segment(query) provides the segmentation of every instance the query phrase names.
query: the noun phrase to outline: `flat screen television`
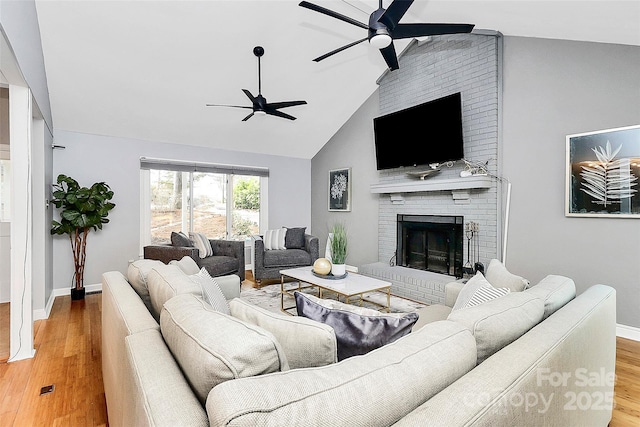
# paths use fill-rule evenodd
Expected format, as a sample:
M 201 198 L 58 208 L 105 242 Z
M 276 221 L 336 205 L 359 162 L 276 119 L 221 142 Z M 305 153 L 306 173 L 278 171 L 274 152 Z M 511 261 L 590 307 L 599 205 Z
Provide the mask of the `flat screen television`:
M 464 157 L 463 142 L 461 93 L 457 93 L 382 116 L 373 119 L 374 129 L 377 170 L 396 168 L 406 166 L 416 166 L 460 160 Z

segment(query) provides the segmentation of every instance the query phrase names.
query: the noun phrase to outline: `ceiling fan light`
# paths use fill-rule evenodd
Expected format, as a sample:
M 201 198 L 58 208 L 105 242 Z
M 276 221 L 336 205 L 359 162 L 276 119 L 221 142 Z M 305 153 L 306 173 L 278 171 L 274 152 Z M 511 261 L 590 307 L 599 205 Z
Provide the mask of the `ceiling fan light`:
M 260 115 L 262 116 L 266 115 L 266 112 L 262 110 L 257 110 L 253 113 L 256 115 Z
M 377 34 L 374 36 L 369 40 L 370 44 L 379 49 L 385 48 L 386 47 L 390 45 L 392 41 L 392 38 L 387 34 Z

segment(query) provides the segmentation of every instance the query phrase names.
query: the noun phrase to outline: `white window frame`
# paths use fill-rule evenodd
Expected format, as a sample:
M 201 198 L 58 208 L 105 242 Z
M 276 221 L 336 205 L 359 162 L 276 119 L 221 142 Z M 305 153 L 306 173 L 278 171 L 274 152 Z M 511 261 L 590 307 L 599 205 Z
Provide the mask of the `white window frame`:
M 226 210 L 227 216 L 227 239 L 232 226 L 232 217 L 233 207 L 231 202 L 233 198 L 233 175 L 243 175 L 260 176 L 260 202 L 259 233 L 263 235 L 267 228 L 268 220 L 268 169 L 257 167 L 180 161 L 176 160 L 141 157 L 140 182 L 140 214 L 139 259 L 143 259 L 144 247 L 151 244 L 151 212 L 149 208 L 151 203 L 150 178 L 150 169 L 172 170 L 172 168 L 179 169 L 184 172 L 197 172 L 220 173 L 226 174 L 227 198 Z M 192 198 L 193 187 L 192 182 L 194 175 L 190 173 L 189 192 L 182 191 L 183 197 Z M 252 266 L 253 253 L 252 256 L 245 260 L 245 264 Z M 189 203 L 190 210 L 189 215 L 193 218 L 193 205 Z M 253 252 L 253 244 L 248 244 L 249 240 L 245 240 L 245 246 L 250 246 Z M 183 186 L 188 184 L 183 179 Z M 184 211 L 182 215 L 188 215 Z M 182 224 L 186 223 L 183 218 Z M 188 232 L 193 230 L 182 230 Z

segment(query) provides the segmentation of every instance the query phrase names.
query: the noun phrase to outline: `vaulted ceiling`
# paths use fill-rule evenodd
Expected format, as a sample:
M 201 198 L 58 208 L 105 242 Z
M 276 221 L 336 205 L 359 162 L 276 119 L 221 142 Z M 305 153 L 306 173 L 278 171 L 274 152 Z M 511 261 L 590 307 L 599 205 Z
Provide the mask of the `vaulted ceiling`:
M 366 36 L 366 30 L 298 6 L 298 0 L 116 1 L 76 1 L 36 0 L 54 125 L 55 129 L 128 138 L 306 158 L 311 159 L 377 88 L 376 80 L 387 68 L 379 51 L 365 42 L 317 63 L 311 59 Z M 498 31 L 507 36 L 539 37 L 635 45 L 640 45 L 640 1 L 590 1 L 572 0 L 554 1 L 416 0 L 400 22 L 447 22 L 475 24 L 475 28 Z M 206 103 L 252 105 L 242 90 L 258 93 L 257 62 L 252 49 L 259 45 L 266 49 L 262 60 L 262 93 L 269 102 L 306 100 L 309 104 L 281 110 L 296 117 L 295 121 L 269 116 L 255 116 L 243 122 L 249 110 L 237 108 L 205 107 Z M 378 7 L 378 0 L 311 1 L 365 23 L 370 13 Z M 396 50 L 400 53 L 408 41 L 396 42 Z

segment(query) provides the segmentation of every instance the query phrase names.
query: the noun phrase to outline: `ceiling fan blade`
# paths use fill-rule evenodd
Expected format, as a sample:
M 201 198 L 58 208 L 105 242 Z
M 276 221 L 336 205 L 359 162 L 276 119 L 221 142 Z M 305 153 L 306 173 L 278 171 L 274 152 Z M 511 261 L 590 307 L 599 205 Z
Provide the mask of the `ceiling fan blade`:
M 252 112 L 244 118 L 243 117 L 242 121 L 246 121 L 254 115 L 254 112 Z
M 355 20 L 346 16 L 325 8 L 306 1 L 299 2 L 299 6 L 315 11 L 351 24 L 368 30 L 368 25 Z
M 251 109 L 254 107 L 248 106 L 231 105 L 225 104 L 206 104 L 206 106 L 223 107 L 243 108 L 247 109 Z
M 276 109 L 285 108 L 293 106 L 308 104 L 307 103 L 306 101 L 289 101 L 287 102 L 268 103 L 265 107 L 268 109 Z
M 399 68 L 398 60 L 393 42 L 390 45 L 380 50 L 381 53 L 390 70 L 394 70 Z
M 384 24 L 389 30 L 393 30 L 407 11 L 412 4 L 414 0 L 394 0 L 378 20 L 380 22 Z
M 251 94 L 251 92 L 245 89 L 242 89 L 242 90 L 251 101 L 253 102 L 255 101 L 255 97 Z
M 319 57 L 314 59 L 313 61 L 318 62 L 344 50 L 345 50 L 362 42 L 368 40 L 367 36 L 364 38 L 346 45 L 332 51 Z
M 296 120 L 296 118 L 295 117 L 277 110 L 273 109 L 266 109 L 265 112 L 266 114 L 275 116 L 291 120 Z
M 475 26 L 472 24 L 457 24 L 435 23 L 419 23 L 415 24 L 398 24 L 390 33 L 391 37 L 394 39 L 429 36 L 434 35 L 452 34 L 463 33 L 470 33 Z

